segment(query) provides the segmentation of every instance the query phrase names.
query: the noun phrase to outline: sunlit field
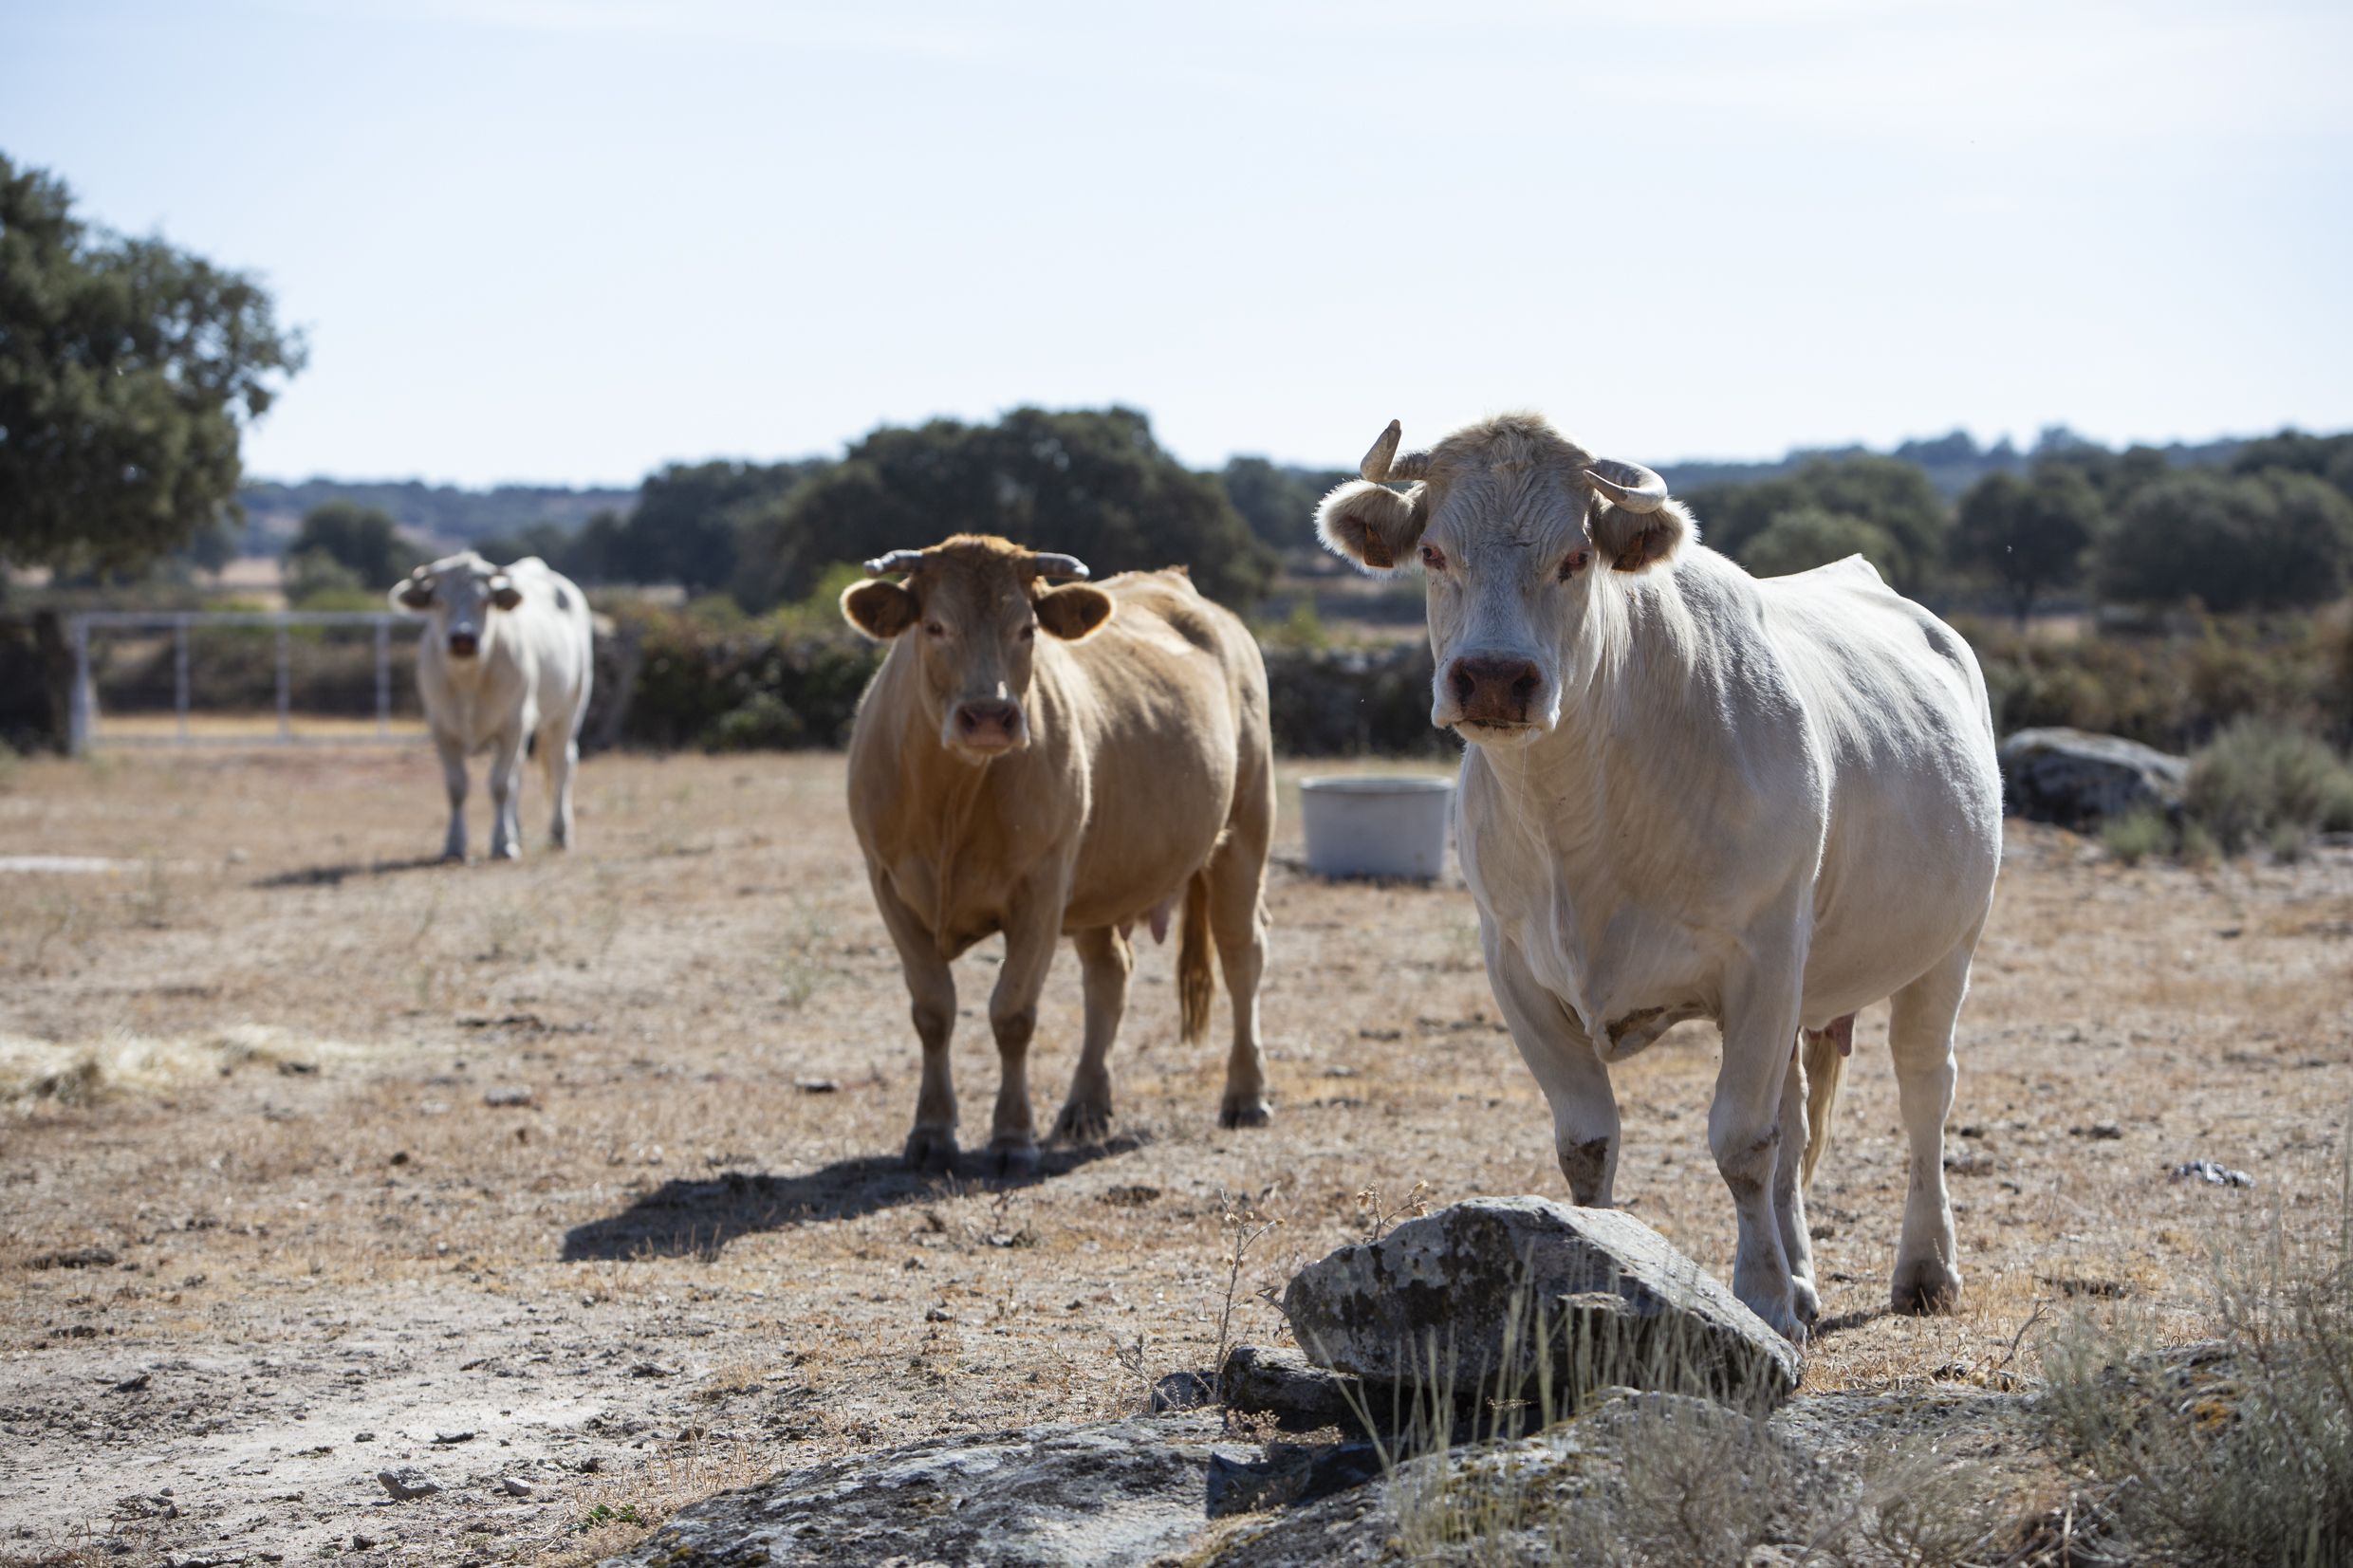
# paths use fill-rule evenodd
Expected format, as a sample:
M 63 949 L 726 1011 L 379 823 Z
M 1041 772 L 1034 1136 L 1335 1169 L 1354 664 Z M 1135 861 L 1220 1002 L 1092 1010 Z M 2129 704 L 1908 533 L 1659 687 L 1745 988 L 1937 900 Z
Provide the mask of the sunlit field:
M 684 1501 L 783 1467 L 938 1433 L 1134 1411 L 1150 1377 L 1210 1361 L 1228 1292 L 1221 1217 L 1240 1202 L 1284 1222 L 1244 1257 L 1234 1310 L 1241 1337 L 1279 1342 L 1283 1325 L 1255 1293 L 1405 1204 L 1524 1191 L 1565 1198 L 1543 1102 L 1495 1018 L 1463 889 L 1324 883 L 1299 864 L 1298 766 L 1286 766 L 1265 1005 L 1276 1120 L 1263 1131 L 1216 1128 L 1224 1040 L 1179 1044 L 1170 948 L 1144 947 L 1115 1066 L 1119 1126 L 1104 1146 L 1050 1151 L 1041 1178 L 1017 1187 L 899 1171 L 918 1064 L 896 960 L 871 906 L 831 754 L 592 758 L 580 783 L 578 850 L 546 855 L 536 775 L 527 779 L 524 863 L 442 866 L 439 769 L 426 749 L 311 747 L 273 750 L 135 748 L 0 773 L 0 858 L 74 858 L 71 869 L 0 874 L 0 1561 L 117 1561 L 90 1542 L 119 1531 L 148 1560 L 223 1542 L 296 1560 L 404 1544 L 418 1561 L 576 1562 L 619 1548 Z M 1905 1164 L 1880 1014 L 1862 1020 L 1838 1131 L 1811 1198 L 1826 1319 L 1808 1355 L 1808 1390 L 2016 1386 L 2068 1312 L 2125 1300 L 2195 1334 L 2209 1256 L 2243 1225 L 2331 1213 L 2353 1074 L 2353 850 L 2321 847 L 2297 863 L 2118 867 L 2084 839 L 2016 824 L 1967 1011 L 1950 1152 L 1968 1300 L 1955 1317 L 1885 1315 Z M 1626 1127 L 1621 1199 L 1710 1268 L 1729 1274 L 1732 1209 L 1704 1145 L 1716 1035 L 1692 1024 L 1618 1072 Z M 994 943 L 959 961 L 957 1066 L 967 1145 L 984 1144 L 997 1069 L 984 1017 Z M 1033 1080 L 1048 1125 L 1077 1052 L 1079 980 L 1065 952 L 1043 1004 Z M 422 1467 L 446 1489 L 394 1510 L 374 1475 L 399 1463 Z M 2170 1168 L 2201 1157 L 2253 1174 L 2251 1190 L 2173 1180 Z

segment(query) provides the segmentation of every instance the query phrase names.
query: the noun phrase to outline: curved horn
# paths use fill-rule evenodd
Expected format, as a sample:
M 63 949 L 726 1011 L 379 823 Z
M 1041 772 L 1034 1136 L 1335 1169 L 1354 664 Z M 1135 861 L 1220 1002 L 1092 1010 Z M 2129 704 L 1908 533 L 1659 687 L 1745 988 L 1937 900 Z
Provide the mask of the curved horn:
M 1426 474 L 1429 462 L 1427 452 L 1411 452 L 1399 458 L 1396 452 L 1401 437 L 1401 422 L 1393 419 L 1366 453 L 1360 466 L 1361 476 L 1368 480 L 1399 482 L 1420 479 Z
M 913 571 L 921 563 L 924 552 L 919 550 L 899 549 L 863 563 L 863 569 L 873 576 Z
M 1041 578 L 1063 578 L 1084 580 L 1091 578 L 1091 570 L 1076 558 L 1068 554 L 1033 552 L 1029 559 L 1034 575 Z
M 1604 458 L 1597 460 L 1584 471 L 1588 487 L 1617 507 L 1635 513 L 1654 512 L 1667 502 L 1668 490 L 1665 481 L 1653 470 L 1638 464 Z

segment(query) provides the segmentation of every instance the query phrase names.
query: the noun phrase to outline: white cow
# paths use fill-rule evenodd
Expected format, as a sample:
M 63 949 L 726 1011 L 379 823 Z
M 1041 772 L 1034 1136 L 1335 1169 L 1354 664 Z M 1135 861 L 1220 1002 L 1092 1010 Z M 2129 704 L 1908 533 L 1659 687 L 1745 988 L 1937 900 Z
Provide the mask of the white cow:
M 541 760 L 552 802 L 551 842 L 562 849 L 572 837 L 572 783 L 592 679 L 592 621 L 584 594 L 535 556 L 500 568 L 471 550 L 417 568 L 390 596 L 395 607 L 428 618 L 419 644 L 417 679 L 429 727 L 443 764 L 451 810 L 443 858 L 462 861 L 468 849 L 463 807 L 468 791 L 467 758 L 487 751 L 492 754 L 487 780 L 493 808 L 491 854 L 495 858 L 520 858 L 517 774 L 528 741 Z
M 1936 618 L 1891 591 L 1861 559 L 1764 581 L 1697 543 L 1692 518 L 1648 469 L 1590 456 L 1534 415 L 1506 415 L 1456 432 L 1431 452 L 1398 458 L 1395 422 L 1317 514 L 1327 545 L 1376 573 L 1421 563 L 1436 671 L 1433 721 L 1468 740 L 1457 802 L 1458 841 L 1497 1004 L 1552 1110 L 1557 1156 L 1579 1204 L 1610 1204 L 1621 1130 L 1608 1070 L 1681 1019 L 1713 1018 L 1724 1034 L 1708 1141 L 1737 1208 L 1734 1292 L 1783 1334 L 1801 1338 L 1819 1308 L 1801 1189 L 1824 1146 L 1856 1009 L 1893 997 L 1890 1041 L 1910 1151 L 1909 1189 L 1892 1284 L 1899 1310 L 1938 1310 L 1957 1301 L 1961 1282 L 1940 1155 L 1955 1082 L 1953 1032 L 1999 865 L 2001 790 L 1986 688 L 1969 646 Z

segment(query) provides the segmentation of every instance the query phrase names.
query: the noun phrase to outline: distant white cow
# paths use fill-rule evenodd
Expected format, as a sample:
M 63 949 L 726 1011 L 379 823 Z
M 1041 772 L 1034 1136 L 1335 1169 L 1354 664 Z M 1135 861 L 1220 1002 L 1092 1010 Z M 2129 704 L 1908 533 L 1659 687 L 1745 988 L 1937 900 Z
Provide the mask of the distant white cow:
M 521 858 L 516 774 L 528 742 L 536 747 L 552 801 L 551 841 L 559 849 L 570 844 L 572 824 L 571 786 L 578 757 L 577 738 L 589 700 L 592 676 L 592 622 L 583 591 L 534 556 L 500 568 L 471 550 L 417 568 L 390 596 L 394 607 L 428 618 L 419 645 L 417 679 L 428 724 L 444 766 L 451 814 L 443 858 L 461 861 L 466 856 L 467 758 L 487 751 L 492 755 L 487 781 L 493 807 L 491 858 Z
M 1893 997 L 1889 1040 L 1911 1160 L 1891 1295 L 1903 1311 L 1950 1307 L 1962 1286 L 1940 1153 L 1955 1085 L 1954 1030 L 2000 860 L 2001 790 L 1986 689 L 1969 645 L 1932 614 L 1891 592 L 1860 559 L 1763 581 L 1695 541 L 1691 518 L 1650 470 L 1593 456 L 1532 415 L 1505 415 L 1454 434 L 1430 452 L 1399 456 L 1396 423 L 1318 512 L 1324 541 L 1373 572 L 1421 565 L 1436 671 L 1432 719 L 1469 741 L 1458 801 L 1458 843 L 1497 1003 L 1553 1111 L 1557 1156 L 1579 1204 L 1611 1203 L 1621 1125 L 1608 1070 L 1683 1018 L 1717 1020 L 1724 1044 L 1707 1135 L 1738 1215 L 1734 1291 L 1773 1326 L 1796 1337 L 1819 1309 L 1801 1183 L 1822 1151 L 1855 1010 Z

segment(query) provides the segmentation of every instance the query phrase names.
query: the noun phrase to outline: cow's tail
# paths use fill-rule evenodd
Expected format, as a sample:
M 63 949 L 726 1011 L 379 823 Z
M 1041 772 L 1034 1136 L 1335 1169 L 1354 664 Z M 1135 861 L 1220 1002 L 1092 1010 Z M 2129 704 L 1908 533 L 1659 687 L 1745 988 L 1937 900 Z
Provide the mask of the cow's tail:
M 1851 1045 L 1852 1017 L 1847 1018 L 1842 1027 L 1801 1031 L 1801 1049 L 1807 1101 L 1807 1136 L 1801 1163 L 1801 1185 L 1809 1187 L 1818 1163 L 1831 1144 L 1838 1095 Z
M 1192 876 L 1185 890 L 1177 964 L 1181 1039 L 1187 1043 L 1195 1043 L 1207 1036 L 1214 992 L 1209 905 L 1209 882 L 1206 871 Z

